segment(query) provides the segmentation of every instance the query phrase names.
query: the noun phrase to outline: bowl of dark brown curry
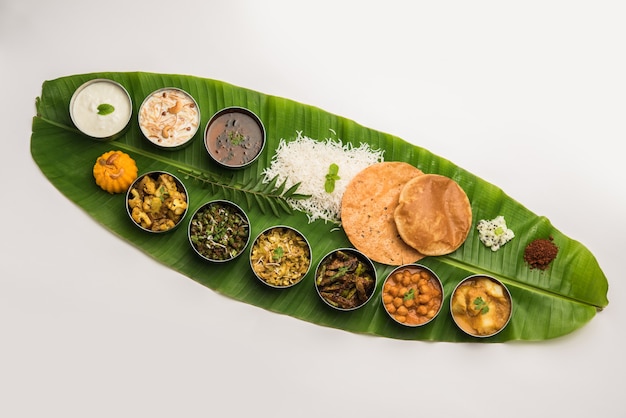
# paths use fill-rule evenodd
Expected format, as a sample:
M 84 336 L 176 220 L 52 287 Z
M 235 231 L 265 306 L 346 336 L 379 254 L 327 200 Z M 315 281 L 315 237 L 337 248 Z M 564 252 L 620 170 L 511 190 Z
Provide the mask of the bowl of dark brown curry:
M 361 252 L 352 248 L 340 248 L 330 252 L 324 256 L 318 264 L 315 275 L 315 287 L 320 298 L 328 305 L 340 311 L 352 311 L 365 305 L 372 297 L 376 289 L 377 275 L 373 262 Z
M 243 107 L 228 107 L 219 111 L 212 116 L 205 129 L 204 141 L 207 152 L 216 163 L 223 167 L 234 169 L 243 168 L 253 163 L 259 156 L 264 148 L 266 140 L 266 133 L 263 123 L 255 113 Z

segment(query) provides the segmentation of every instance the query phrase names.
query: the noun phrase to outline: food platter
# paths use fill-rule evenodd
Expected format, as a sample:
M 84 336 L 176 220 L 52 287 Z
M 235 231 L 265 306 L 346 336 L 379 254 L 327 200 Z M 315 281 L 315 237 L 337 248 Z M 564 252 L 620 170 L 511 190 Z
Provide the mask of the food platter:
M 546 218 L 533 213 L 496 186 L 479 178 L 448 160 L 394 136 L 365 127 L 349 119 L 329 113 L 316 107 L 269 95 L 215 80 L 189 76 L 132 72 L 128 73 L 99 73 L 74 75 L 44 82 L 33 122 L 31 153 L 42 172 L 57 189 L 107 229 L 135 246 L 154 259 L 207 287 L 236 300 L 313 323 L 354 332 L 398 339 L 461 342 L 499 342 L 515 340 L 535 341 L 559 337 L 582 327 L 607 305 L 608 281 L 595 258 L 583 244 L 563 234 Z M 166 234 L 147 234 L 132 224 L 126 212 L 124 194 L 107 194 L 94 183 L 91 173 L 94 162 L 100 155 L 111 150 L 120 150 L 135 158 L 140 174 L 152 171 L 168 171 L 181 179 L 188 191 L 190 214 L 210 200 L 227 199 L 243 207 L 249 217 L 252 237 L 274 225 L 280 224 L 296 228 L 304 234 L 311 244 L 314 267 L 329 251 L 352 246 L 340 225 L 322 220 L 310 221 L 305 212 L 285 210 L 281 205 L 245 190 L 273 191 L 259 182 L 281 140 L 291 141 L 300 133 L 322 140 L 330 135 L 355 145 L 363 143 L 384 151 L 384 160 L 409 163 L 425 173 L 442 175 L 454 180 L 464 189 L 471 203 L 474 225 L 463 244 L 451 254 L 423 258 L 420 262 L 438 275 L 444 287 L 444 306 L 435 320 L 420 328 L 403 327 L 391 320 L 380 303 L 380 282 L 372 300 L 358 310 L 343 312 L 330 308 L 316 295 L 312 271 L 296 286 L 285 289 L 273 289 L 260 283 L 251 271 L 247 253 L 230 263 L 210 264 L 195 255 L 187 243 L 186 225 Z M 127 89 L 134 104 L 142 103 L 147 94 L 164 87 L 180 88 L 195 97 L 202 116 L 199 131 L 189 145 L 175 150 L 159 149 L 144 138 L 138 125 L 136 104 L 130 126 L 123 136 L 108 142 L 89 139 L 74 128 L 68 110 L 72 94 L 83 83 L 96 78 L 115 80 Z M 514 310 L 507 328 L 491 338 L 474 339 L 461 331 L 453 323 L 448 305 L 451 292 L 462 279 L 477 273 L 493 275 L 506 285 L 514 302 Z M 263 153 L 250 165 L 235 171 L 216 164 L 207 154 L 201 136 L 210 116 L 227 107 L 247 108 L 261 119 L 267 136 Z M 492 219 L 499 215 L 505 216 L 509 227 L 515 231 L 515 238 L 494 253 L 479 240 L 475 225 L 479 219 Z M 546 270 L 530 268 L 523 258 L 525 246 L 535 239 L 549 237 L 561 248 L 557 257 Z M 393 270 L 393 266 L 375 263 L 378 276 L 384 277 Z

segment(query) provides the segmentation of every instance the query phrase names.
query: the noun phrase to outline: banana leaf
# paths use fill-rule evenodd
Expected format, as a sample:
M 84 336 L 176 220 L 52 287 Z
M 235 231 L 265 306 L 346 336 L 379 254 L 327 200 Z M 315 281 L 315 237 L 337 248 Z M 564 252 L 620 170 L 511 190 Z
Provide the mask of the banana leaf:
M 236 300 L 313 323 L 356 333 L 399 339 L 459 342 L 500 342 L 516 340 L 535 341 L 555 338 L 573 332 L 586 324 L 607 304 L 608 282 L 596 259 L 585 246 L 557 230 L 547 218 L 536 215 L 498 188 L 445 159 L 395 136 L 374 130 L 316 107 L 261 93 L 220 81 L 192 76 L 135 72 L 123 73 L 105 72 L 67 76 L 44 82 L 32 123 L 31 154 L 41 171 L 58 190 L 108 230 L 132 244 L 157 261 L 213 290 Z M 348 312 L 335 311 L 320 299 L 314 288 L 314 267 L 300 284 L 287 289 L 275 289 L 265 286 L 254 277 L 248 261 L 249 250 L 233 262 L 220 264 L 207 263 L 195 254 L 188 243 L 186 223 L 170 233 L 150 235 L 133 225 L 126 212 L 124 194 L 111 195 L 101 190 L 92 179 L 92 167 L 98 156 L 109 150 L 120 149 L 136 160 L 140 173 L 163 169 L 182 178 L 189 192 L 189 215 L 204 202 L 215 199 L 228 199 L 245 208 L 251 221 L 251 232 L 253 237 L 269 226 L 283 224 L 295 227 L 306 235 L 313 247 L 313 267 L 332 249 L 351 246 L 344 233 L 334 222 L 310 221 L 304 213 L 264 204 L 264 199 L 250 199 L 244 185 L 256 185 L 269 165 L 280 139 L 295 139 L 297 133 L 323 140 L 330 130 L 345 142 L 368 143 L 373 149 L 383 149 L 385 161 L 405 161 L 428 173 L 442 174 L 455 180 L 462 186 L 471 201 L 474 220 L 494 218 L 502 214 L 517 236 L 495 253 L 480 242 L 475 227 L 461 247 L 450 255 L 424 258 L 420 263 L 433 269 L 443 281 L 445 298 L 442 310 L 435 320 L 420 328 L 403 327 L 389 318 L 380 301 L 381 283 L 393 267 L 375 263 L 379 280 L 374 297 L 363 308 Z M 456 327 L 450 315 L 449 300 L 452 290 L 465 276 L 483 272 L 495 276 L 508 286 L 513 299 L 513 314 L 509 325 L 493 338 L 477 339 L 467 336 Z M 82 83 L 95 78 L 109 78 L 125 86 L 133 99 L 133 121 L 125 135 L 111 142 L 98 142 L 85 137 L 73 127 L 68 110 L 72 94 Z M 213 113 L 230 106 L 247 107 L 261 118 L 267 132 L 267 144 L 261 157 L 243 171 L 223 169 L 211 161 L 205 150 L 202 137 L 204 127 Z M 142 136 L 136 117 L 139 105 L 148 94 L 162 87 L 176 87 L 186 90 L 196 99 L 201 111 L 201 126 L 191 145 L 175 151 L 157 149 Z M 531 269 L 523 260 L 524 249 L 533 239 L 551 237 L 560 249 L 558 255 L 547 270 Z M 189 171 L 218 176 L 210 185 L 188 176 Z

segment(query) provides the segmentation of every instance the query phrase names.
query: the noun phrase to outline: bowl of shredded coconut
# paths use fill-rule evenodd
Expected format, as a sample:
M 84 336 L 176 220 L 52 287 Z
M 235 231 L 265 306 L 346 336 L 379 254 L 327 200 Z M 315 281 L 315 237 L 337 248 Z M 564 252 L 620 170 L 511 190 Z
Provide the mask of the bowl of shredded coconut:
M 300 182 L 298 193 L 309 195 L 308 199 L 289 201 L 292 207 L 307 214 L 310 223 L 319 219 L 340 224 L 341 200 L 347 186 L 354 176 L 370 165 L 383 161 L 383 150 L 373 149 L 368 143 L 361 143 L 358 147 L 349 142 L 344 143 L 341 139 L 328 138 L 324 140 L 319 140 L 308 137 L 297 131 L 296 139 L 289 141 L 281 139 L 269 166 L 263 172 L 263 182 L 269 182 L 277 176 L 279 184 L 285 182 L 286 189 Z

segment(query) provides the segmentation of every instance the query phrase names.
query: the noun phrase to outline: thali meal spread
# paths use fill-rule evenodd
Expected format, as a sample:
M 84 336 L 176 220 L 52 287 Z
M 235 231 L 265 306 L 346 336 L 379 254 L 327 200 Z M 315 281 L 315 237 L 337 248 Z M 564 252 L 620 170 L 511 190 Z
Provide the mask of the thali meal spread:
M 131 100 L 127 91 L 118 83 L 104 79 L 96 79 L 85 83 L 75 91 L 70 103 L 70 115 L 73 122 L 79 130 L 90 137 L 104 140 L 109 139 L 123 131 L 130 121 L 132 111 Z
M 341 202 L 341 217 L 343 229 L 351 243 L 371 259 L 384 264 L 393 265 L 402 265 L 423 259 L 423 255 L 400 239 L 394 218 L 394 213 L 401 190 L 410 179 L 423 174 L 420 170 L 410 164 L 402 162 L 382 162 L 372 165 L 362 170 L 351 180 L 346 189 Z
M 200 126 L 200 112 L 194 99 L 186 92 L 177 88 L 165 88 L 155 91 L 146 98 L 140 107 L 139 116 L 139 125 L 143 133 L 148 140 L 159 147 L 166 149 L 174 149 L 186 145 L 193 137 Z
M 472 210 L 468 197 L 458 183 L 445 176 L 432 174 L 426 174 L 414 178 L 408 181 L 400 193 L 398 205 L 394 212 L 394 219 L 402 240 L 422 254 L 432 256 L 444 255 L 455 251 L 465 240 L 470 230 L 472 219 Z
M 338 140 L 317 141 L 298 133 L 294 141 L 281 139 L 269 166 L 262 171 L 264 183 L 277 180 L 289 189 L 297 187 L 306 199 L 290 202 L 295 209 L 306 213 L 310 223 L 318 219 L 339 223 L 354 248 L 340 248 L 330 252 L 318 263 L 314 279 L 315 290 L 324 302 L 339 310 L 354 310 L 368 302 L 376 290 L 377 273 L 372 261 L 396 267 L 387 277 L 381 289 L 381 305 L 394 321 L 414 328 L 432 322 L 440 311 L 444 298 L 443 285 L 436 272 L 415 262 L 426 257 L 450 254 L 459 248 L 468 237 L 473 219 L 471 203 L 463 188 L 451 178 L 438 174 L 426 174 L 412 164 L 398 161 L 384 161 L 382 151 L 372 149 L 366 144 L 356 147 Z M 97 185 L 111 194 L 126 191 L 127 213 L 136 224 L 147 231 L 162 232 L 174 229 L 185 216 L 188 206 L 188 194 L 181 181 L 167 172 L 149 172 L 137 178 L 138 169 L 134 160 L 124 152 L 113 150 L 101 155 L 93 166 L 93 175 Z M 450 314 L 460 329 L 472 336 L 487 337 L 495 335 L 507 325 L 512 313 L 512 299 L 507 287 L 493 277 L 477 274 L 459 282 L 450 298 Z M 268 228 L 258 235 L 250 249 L 250 268 L 260 280 L 272 287 L 290 287 L 304 279 L 312 266 L 312 250 L 304 234 L 286 225 Z M 216 200 L 202 205 L 189 221 L 188 239 L 195 252 L 209 261 L 226 261 L 238 257 L 247 246 L 251 229 L 247 214 L 232 201 Z M 141 106 L 138 123 L 146 137 L 161 147 L 174 149 L 192 138 L 200 124 L 200 112 L 193 98 L 181 89 L 163 88 L 149 95 Z M 205 131 L 206 148 L 222 164 L 241 168 L 258 156 L 264 145 L 264 127 L 254 114 L 242 108 L 227 108 L 213 116 Z M 122 116 L 128 113 L 122 93 L 108 91 L 116 85 L 101 80 L 87 85 L 76 92 L 71 109 L 75 122 L 85 118 L 85 109 L 97 102 L 96 110 L 103 115 L 118 112 Z M 481 219 L 476 225 L 478 239 L 493 253 L 516 236 L 501 214 L 493 219 Z M 560 250 L 550 237 L 532 240 L 524 250 L 523 259 L 531 268 L 546 270 Z M 95 138 L 97 134 L 82 126 L 83 132 Z

